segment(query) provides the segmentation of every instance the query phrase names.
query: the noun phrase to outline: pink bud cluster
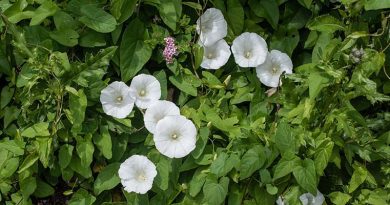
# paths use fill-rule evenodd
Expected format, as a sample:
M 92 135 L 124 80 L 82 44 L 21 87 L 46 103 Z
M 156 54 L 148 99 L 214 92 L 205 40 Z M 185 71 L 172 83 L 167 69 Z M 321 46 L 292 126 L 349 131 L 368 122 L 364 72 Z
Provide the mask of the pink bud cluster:
M 177 48 L 175 44 L 175 39 L 172 37 L 166 37 L 165 39 L 164 37 L 165 43 L 165 47 L 163 53 L 163 55 L 165 59 L 168 64 L 173 63 L 173 56 L 177 55 Z

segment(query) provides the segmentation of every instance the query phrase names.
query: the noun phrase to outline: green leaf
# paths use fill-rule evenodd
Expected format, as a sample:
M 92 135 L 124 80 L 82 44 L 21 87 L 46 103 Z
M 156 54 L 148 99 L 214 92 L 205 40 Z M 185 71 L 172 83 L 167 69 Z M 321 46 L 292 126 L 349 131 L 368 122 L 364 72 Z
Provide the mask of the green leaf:
M 29 127 L 22 132 L 21 135 L 25 137 L 32 138 L 39 136 L 49 136 L 50 134 L 48 129 L 49 125 L 49 123 L 47 122 L 39 122 L 39 123 L 32 125 L 34 126 Z
M 123 35 L 121 44 L 120 49 L 120 63 L 121 75 L 122 81 L 126 82 L 130 80 L 134 76 L 138 73 L 150 58 L 152 54 L 152 48 L 144 42 L 147 38 L 147 32 L 144 23 L 137 19 L 133 19 L 127 27 Z
M 106 41 L 106 34 L 101 33 L 88 29 L 86 29 L 88 30 L 81 35 L 79 42 L 80 46 L 85 47 L 95 47 L 104 46 L 107 44 Z
M 239 0 L 227 0 L 227 9 L 226 16 L 229 23 L 230 28 L 232 28 L 233 32 L 237 35 L 241 34 L 242 31 L 244 26 L 244 10 Z
M 59 43 L 65 46 L 72 47 L 78 44 L 78 41 L 79 35 L 75 30 L 69 29 L 60 29 L 62 30 L 58 30 L 50 32 L 50 37 L 55 40 Z
M 33 26 L 38 25 L 46 19 L 47 17 L 52 16 L 57 12 L 58 6 L 50 0 L 46 0 L 48 1 L 45 1 L 35 10 L 30 22 L 30 26 Z
M 81 164 L 85 165 L 83 166 L 88 166 L 92 163 L 93 159 L 94 146 L 93 145 L 91 141 L 87 139 L 83 140 L 78 141 L 76 148 L 78 154 L 81 160 Z
M 257 145 L 247 151 L 243 156 L 241 160 L 240 171 L 240 179 L 244 179 L 249 177 L 256 171 L 262 167 L 266 160 L 265 155 L 264 147 L 260 146 L 262 145 Z
M 45 182 L 39 179 L 37 179 L 37 188 L 35 189 L 34 196 L 40 198 L 44 198 L 53 195 L 55 191 L 52 186 L 51 186 Z
M 192 151 L 191 155 L 196 159 L 198 159 L 201 155 L 202 154 L 207 143 L 209 137 L 210 131 L 207 127 L 201 127 L 199 131 L 199 138 L 197 140 L 195 149 Z
M 112 0 L 110 11 L 113 16 L 115 17 L 119 24 L 121 24 L 129 18 L 131 17 L 136 7 L 138 0 Z
M 11 158 L 5 161 L 4 165 L 0 171 L 0 178 L 2 178 L 2 179 L 11 177 L 15 172 L 17 169 L 19 165 L 19 158 L 15 157 L 13 158 Z
M 347 204 L 350 199 L 353 198 L 348 194 L 344 193 L 337 191 L 339 192 L 333 192 L 329 194 L 329 197 L 332 203 L 336 205 L 343 205 Z
M 197 96 L 197 88 L 195 87 L 191 84 L 185 80 L 180 76 L 170 76 L 169 78 L 170 82 L 180 90 L 192 96 Z
M 88 192 L 88 191 L 82 188 L 81 188 L 72 196 L 73 197 L 69 200 L 68 205 L 91 205 L 96 201 L 96 197 L 95 197 L 89 193 Z
M 216 175 L 217 177 L 221 177 L 226 175 L 235 167 L 236 167 L 240 164 L 240 160 L 237 154 L 232 153 L 230 156 L 223 152 L 221 152 L 216 159 L 211 165 L 210 168 L 210 172 Z
M 24 160 L 22 164 L 21 164 L 19 168 L 18 173 L 22 173 L 22 172 L 30 167 L 39 159 L 39 155 L 35 153 L 28 155 Z
M 216 179 L 212 177 L 208 177 L 204 185 L 203 189 L 204 197 L 209 205 L 219 205 L 223 203 L 227 195 L 228 190 L 229 178 L 225 177 L 222 177 L 218 183 Z
M 77 91 L 72 88 L 68 87 L 67 88 L 67 89 L 69 93 L 69 111 L 67 114 L 68 119 L 70 120 L 73 125 L 72 129 L 71 130 L 73 133 L 77 133 L 81 131 L 82 126 L 82 122 L 84 121 L 85 116 L 85 112 L 87 105 L 87 98 L 82 89 L 81 89 Z
M 323 171 L 327 166 L 333 150 L 334 142 L 333 142 L 329 140 L 326 140 L 324 141 L 318 145 L 317 144 L 318 149 L 316 149 L 316 151 L 314 155 L 314 160 L 317 174 L 320 176 L 323 175 Z
M 345 28 L 342 22 L 337 19 L 334 17 L 328 14 L 320 16 L 319 16 L 315 18 L 310 22 L 308 23 L 308 27 L 310 30 L 314 30 L 316 31 L 332 33 L 338 30 L 344 30 Z
M 316 72 L 312 72 L 309 77 L 308 79 L 309 89 L 309 93 L 310 99 L 314 99 L 313 100 L 317 97 L 320 92 L 322 88 L 326 87 L 329 82 L 329 78 L 325 77 L 324 74 Z
M 385 9 L 389 9 L 390 7 L 390 1 L 382 0 L 365 0 L 365 2 L 364 6 L 365 10 L 374 10 Z
M 93 142 L 102 153 L 105 158 L 107 159 L 111 159 L 112 157 L 112 143 L 110 134 L 107 125 L 103 125 L 105 126 L 100 126 L 100 134 L 95 134 L 93 138 Z
M 92 172 L 89 166 L 82 164 L 80 158 L 75 155 L 73 155 L 72 159 L 69 165 L 72 169 L 74 171 L 78 173 L 84 177 L 84 178 L 88 178 L 92 176 Z
M 295 141 L 294 136 L 293 136 L 291 127 L 284 121 L 281 121 L 277 127 L 277 130 L 274 137 L 274 141 L 282 156 L 286 154 L 294 154 L 295 152 Z
M 303 6 L 308 9 L 310 9 L 310 7 L 312 3 L 313 0 L 298 0 L 299 3 Z
M 59 156 L 59 164 L 61 169 L 65 169 L 69 164 L 71 162 L 73 150 L 74 150 L 74 146 L 73 145 L 65 144 L 60 147 L 58 158 Z
M 360 165 L 356 165 L 356 164 L 352 167 L 354 167 L 354 171 L 350 181 L 349 184 L 348 192 L 351 193 L 355 191 L 366 179 L 368 175 L 368 174 L 367 170 Z
M 279 10 L 277 2 L 274 0 L 259 0 L 261 1 L 253 0 L 249 0 L 249 4 L 252 10 L 258 17 L 262 17 L 265 18 L 272 27 L 272 28 L 276 29 L 278 25 L 279 17 Z
M 63 11 L 57 11 L 53 17 L 54 23 L 58 31 L 59 30 L 64 30 L 68 29 L 72 30 L 76 30 L 80 23 L 74 19 L 71 15 Z
M 160 4 L 158 6 L 159 13 L 161 17 L 161 18 L 166 25 L 174 31 L 176 30 L 176 24 L 178 20 L 179 17 L 180 19 L 181 11 L 181 0 L 165 0 Z
M 94 183 L 94 192 L 97 196 L 98 195 L 103 191 L 112 189 L 120 183 L 120 179 L 118 175 L 118 171 L 120 166 L 120 163 L 112 163 L 102 169 L 102 170 L 97 177 Z
M 31 177 L 31 176 L 20 181 L 20 189 L 24 197 L 28 198 L 31 194 L 33 194 L 37 187 L 37 182 L 35 177 Z
M 311 193 L 315 195 L 316 195 L 317 191 L 317 182 L 315 166 L 314 162 L 310 159 L 304 159 L 302 165 L 297 167 L 293 170 L 293 174 L 297 182 L 302 188 Z
M 275 168 L 275 170 L 273 178 L 275 180 L 285 176 L 293 172 L 294 169 L 300 165 L 300 160 L 297 156 L 293 155 L 285 155 L 287 156 L 283 156 L 281 160 L 278 163 Z
M 92 4 L 87 4 L 89 5 L 82 5 L 80 9 L 80 11 L 82 15 L 79 19 L 79 21 L 83 23 L 88 27 L 98 32 L 103 33 L 108 33 L 114 31 L 116 27 L 117 23 L 114 17 L 110 14 Z
M 158 175 L 156 177 L 155 182 L 158 187 L 162 190 L 164 190 L 164 191 L 168 189 L 169 179 L 169 175 L 172 170 L 172 168 L 168 159 L 164 158 L 160 158 L 160 160 L 157 164 L 157 171 Z
M 7 87 L 9 86 L 4 86 L 1 91 L 0 108 L 1 109 L 2 109 L 11 101 L 14 94 L 15 89 L 13 88 Z
M 23 155 L 24 153 L 24 147 L 17 143 L 13 140 L 6 140 L 8 141 L 4 141 L 0 142 L 0 150 L 7 150 L 13 153 L 18 156 Z
M 189 184 L 189 194 L 193 197 L 197 196 L 200 191 L 201 191 L 204 184 L 206 180 L 207 174 L 202 172 L 204 170 L 200 168 L 198 168 L 194 174 Z

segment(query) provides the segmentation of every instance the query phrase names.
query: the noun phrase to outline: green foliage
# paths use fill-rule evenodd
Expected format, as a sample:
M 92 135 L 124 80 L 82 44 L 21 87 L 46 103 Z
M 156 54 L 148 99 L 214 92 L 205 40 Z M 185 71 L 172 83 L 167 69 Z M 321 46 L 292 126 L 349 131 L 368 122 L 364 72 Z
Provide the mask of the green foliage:
M 160 0 L 118 0 L 104 1 L 76 0 L 62 1 L 0 0 L 0 86 L 0 204 L 123 204 L 155 205 L 166 204 L 224 204 L 235 205 L 274 204 L 279 195 L 290 204 L 300 204 L 299 197 L 302 193 L 322 191 L 326 199 L 326 204 L 366 204 L 381 205 L 390 203 L 390 103 L 390 75 L 389 1 L 383 0 L 223 0 L 203 1 Z M 192 120 L 198 129 L 196 149 L 183 159 L 171 159 L 162 155 L 155 149 L 152 137 L 143 126 L 143 111 L 135 109 L 126 119 L 116 119 L 104 114 L 99 98 L 101 90 L 114 81 L 123 81 L 128 84 L 134 76 L 141 73 L 153 74 L 161 84 L 162 98 L 175 102 L 180 108 L 181 114 Z M 293 75 L 283 75 L 281 86 L 272 93 L 258 79 L 254 68 L 239 68 L 232 57 L 220 70 L 205 70 L 200 67 L 205 50 L 197 44 L 196 20 L 210 6 L 221 10 L 229 26 L 226 40 L 229 44 L 243 32 L 254 32 L 264 37 L 270 49 L 277 49 L 288 54 L 294 63 Z M 146 155 L 156 165 L 158 174 L 150 191 L 143 195 L 123 191 L 118 174 L 119 164 L 133 154 Z M 172 64 L 167 64 L 162 55 L 167 35 L 175 38 L 178 51 Z

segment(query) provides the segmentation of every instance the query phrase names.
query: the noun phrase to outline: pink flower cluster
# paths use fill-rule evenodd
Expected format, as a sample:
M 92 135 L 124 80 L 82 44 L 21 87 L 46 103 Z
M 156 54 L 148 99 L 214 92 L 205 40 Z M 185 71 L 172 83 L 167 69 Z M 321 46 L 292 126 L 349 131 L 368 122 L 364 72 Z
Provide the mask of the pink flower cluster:
M 173 56 L 177 55 L 177 48 L 175 44 L 175 39 L 172 37 L 166 37 L 165 39 L 164 37 L 165 43 L 165 47 L 163 53 L 163 55 L 165 59 L 168 64 L 173 63 Z

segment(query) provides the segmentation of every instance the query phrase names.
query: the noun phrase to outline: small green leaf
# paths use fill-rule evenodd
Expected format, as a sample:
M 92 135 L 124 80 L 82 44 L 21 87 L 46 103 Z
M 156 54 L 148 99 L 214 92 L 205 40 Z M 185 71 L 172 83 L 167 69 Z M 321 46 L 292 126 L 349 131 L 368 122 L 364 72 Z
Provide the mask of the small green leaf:
M 28 155 L 24 160 L 22 164 L 21 164 L 19 168 L 18 173 L 20 173 L 32 166 L 39 158 L 39 155 L 35 153 Z
M 105 158 L 107 159 L 111 159 L 112 157 L 112 143 L 110 134 L 107 125 L 103 126 L 100 126 L 100 134 L 96 133 L 93 138 L 93 142 L 102 153 Z
M 51 186 L 45 182 L 39 179 L 37 179 L 37 188 L 35 189 L 34 196 L 40 198 L 44 198 L 53 195 L 55 191 L 52 186 Z
M 204 198 L 207 202 L 210 205 L 219 205 L 223 203 L 227 195 L 228 190 L 229 178 L 225 177 L 221 178 L 219 184 L 216 179 L 212 177 L 208 177 L 205 183 L 203 188 Z
M 83 140 L 78 141 L 76 148 L 78 154 L 81 160 L 81 162 L 84 166 L 88 166 L 92 163 L 93 157 L 94 147 L 91 141 L 87 139 Z
M 344 30 L 345 28 L 342 22 L 337 19 L 334 17 L 328 14 L 320 16 L 319 16 L 315 18 L 310 22 L 308 24 L 308 28 L 311 30 L 316 30 L 316 31 L 332 33 L 338 30 Z
M 266 19 L 267 19 L 268 23 L 272 26 L 272 28 L 276 29 L 278 25 L 279 17 L 279 8 L 277 2 L 274 0 L 260 0 L 260 2 L 256 0 L 249 0 L 249 4 L 252 10 L 258 17 L 262 17 Z
M 152 54 L 152 47 L 144 42 L 147 38 L 147 32 L 145 26 L 143 22 L 136 18 L 132 21 L 129 24 L 124 32 L 122 37 L 122 41 L 120 47 L 120 65 L 121 75 L 122 81 L 127 82 L 138 73 L 150 58 Z
M 68 202 L 69 205 L 91 205 L 96 201 L 96 197 L 95 197 L 86 190 L 82 188 L 80 188 L 72 197 Z
M 112 0 L 110 11 L 113 16 L 114 16 L 120 25 L 122 23 L 132 16 L 133 13 L 136 7 L 138 0 Z
M 37 187 L 37 182 L 35 177 L 30 177 L 32 176 L 28 177 L 19 182 L 20 186 L 20 189 L 23 195 L 23 196 L 28 198 L 31 194 L 33 194 Z
M 117 23 L 114 17 L 110 14 L 92 4 L 87 4 L 89 5 L 82 5 L 80 9 L 80 11 L 82 15 L 79 19 L 79 21 L 83 23 L 88 27 L 98 32 L 103 33 L 108 33 L 114 31 L 116 27 Z
M 385 9 L 389 9 L 390 7 L 390 1 L 384 0 L 365 0 L 365 2 L 364 6 L 365 10 L 374 10 Z
M 69 164 L 72 158 L 72 154 L 74 149 L 74 147 L 73 145 L 65 144 L 61 146 L 59 152 L 59 164 L 61 168 L 61 169 L 65 169 Z
M 348 194 L 340 192 L 333 192 L 329 194 L 329 197 L 332 203 L 336 205 L 344 205 L 348 203 L 348 202 L 352 197 Z
M 273 178 L 275 180 L 285 176 L 290 173 L 292 173 L 294 169 L 300 165 L 300 160 L 297 156 L 293 155 L 286 155 L 288 156 L 283 156 L 276 166 Z
M 265 156 L 265 152 L 263 147 L 259 145 L 256 146 L 248 150 L 243 156 L 241 160 L 240 171 L 240 179 L 244 179 L 249 177 L 256 171 L 262 167 L 266 159 Z
M 39 136 L 49 136 L 50 134 L 48 129 L 49 125 L 49 123 L 47 122 L 42 122 L 35 124 L 32 126 L 22 131 L 21 135 L 25 137 L 32 138 Z
M 325 74 L 320 73 L 316 72 L 312 72 L 309 77 L 308 79 L 309 89 L 309 93 L 310 99 L 315 99 L 318 95 L 320 92 L 322 88 L 326 87 L 329 81 L 329 78 L 325 77 Z
M 241 34 L 242 31 L 244 26 L 244 10 L 239 0 L 227 0 L 227 9 L 226 16 L 229 23 L 229 25 L 232 29 L 234 33 L 234 34 L 238 35 Z
M 351 193 L 355 191 L 366 179 L 368 175 L 367 170 L 361 166 L 359 165 L 355 165 L 353 174 L 349 183 L 349 187 L 348 192 Z
M 118 175 L 118 171 L 120 166 L 120 163 L 112 163 L 102 169 L 102 170 L 97 177 L 94 183 L 94 192 L 97 196 L 98 195 L 103 191 L 112 189 L 120 183 L 120 179 Z
M 44 1 L 34 12 L 34 14 L 30 22 L 30 26 L 33 26 L 38 25 L 46 19 L 47 17 L 52 16 L 57 12 L 58 8 L 58 6 L 50 0 Z
M 0 109 L 2 109 L 11 101 L 14 94 L 15 89 L 13 88 L 7 87 L 9 86 L 4 86 L 1 91 L 0 105 Z
M 317 191 L 317 182 L 315 166 L 314 162 L 310 159 L 304 159 L 302 165 L 297 167 L 293 170 L 293 174 L 299 185 L 307 191 L 315 195 L 316 195 Z
M 274 137 L 274 141 L 277 147 L 282 155 L 289 154 L 294 154 L 295 152 L 295 141 L 294 137 L 292 133 L 292 129 L 291 128 L 286 122 L 282 121 L 282 123 L 281 121 L 277 127 L 277 130 Z
M 60 30 L 53 31 L 50 33 L 50 37 L 55 40 L 59 43 L 65 46 L 72 47 L 78 44 L 78 41 L 79 35 L 75 30 L 69 29 L 62 29 Z

